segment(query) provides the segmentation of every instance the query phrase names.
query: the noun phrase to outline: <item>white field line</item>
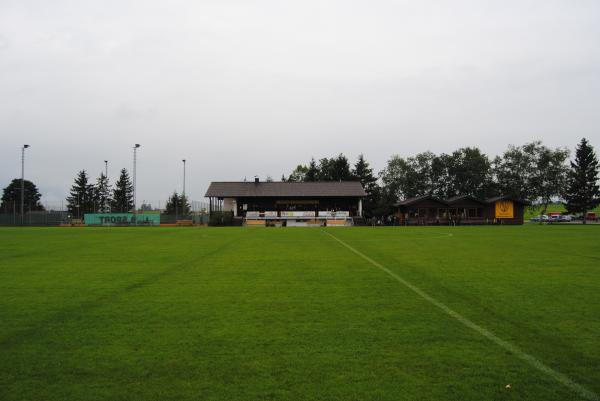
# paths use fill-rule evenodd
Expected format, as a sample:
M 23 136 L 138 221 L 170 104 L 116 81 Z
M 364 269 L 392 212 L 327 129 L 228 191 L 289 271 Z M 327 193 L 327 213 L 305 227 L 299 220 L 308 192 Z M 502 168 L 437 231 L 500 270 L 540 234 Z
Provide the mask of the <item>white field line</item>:
M 600 400 L 600 396 L 575 382 L 565 375 L 553 369 L 531 355 L 526 353 L 516 346 L 500 338 L 489 330 L 473 322 L 447 306 L 411 283 L 407 281 L 390 270 L 327 231 L 323 231 L 333 239 L 352 252 L 387 274 L 422 298 L 440 309 L 444 312 L 457 320 L 465 326 L 472 329 L 493 342 L 502 348 L 528 363 L 533 367 L 546 374 L 586 399 L 594 401 Z

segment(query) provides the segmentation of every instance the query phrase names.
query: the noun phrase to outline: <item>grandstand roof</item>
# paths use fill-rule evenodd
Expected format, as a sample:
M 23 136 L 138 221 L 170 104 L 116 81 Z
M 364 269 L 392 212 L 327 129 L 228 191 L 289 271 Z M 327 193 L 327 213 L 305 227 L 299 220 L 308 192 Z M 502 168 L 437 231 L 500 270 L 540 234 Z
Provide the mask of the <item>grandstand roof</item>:
M 333 181 L 329 182 L 211 182 L 205 196 L 222 198 L 229 197 L 316 197 L 320 198 L 325 197 L 364 197 L 366 194 L 360 182 L 354 181 Z

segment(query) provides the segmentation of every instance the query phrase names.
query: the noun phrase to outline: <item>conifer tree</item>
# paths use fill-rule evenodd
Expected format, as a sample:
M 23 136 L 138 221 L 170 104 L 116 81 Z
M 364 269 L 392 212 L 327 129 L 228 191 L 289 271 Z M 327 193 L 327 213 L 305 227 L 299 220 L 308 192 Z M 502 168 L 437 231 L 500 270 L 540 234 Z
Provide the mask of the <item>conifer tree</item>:
M 191 209 L 188 199 L 186 195 L 180 195 L 175 191 L 168 200 L 166 206 L 165 210 L 165 214 L 169 215 L 182 216 L 190 215 Z
M 85 213 L 92 213 L 96 211 L 95 198 L 95 189 L 94 185 L 88 182 L 88 176 L 85 170 L 81 170 L 76 177 L 73 185 L 71 188 L 70 193 L 66 200 L 67 202 L 67 208 L 70 214 L 78 218 L 83 218 Z
M 565 194 L 566 206 L 569 213 L 582 213 L 584 217 L 584 223 L 587 212 L 595 208 L 600 202 L 600 188 L 598 184 L 598 180 L 599 164 L 593 148 L 585 138 L 583 138 L 577 148 L 576 153 L 575 160 L 571 162 L 571 169 L 569 173 L 568 183 L 568 187 Z
M 110 186 L 108 178 L 102 172 L 97 181 L 95 188 L 95 200 L 97 207 L 97 211 L 100 213 L 106 213 L 110 212 L 111 206 L 111 195 Z
M 365 217 L 371 217 L 374 209 L 377 203 L 380 191 L 377 183 L 377 179 L 373 174 L 373 170 L 365 159 L 363 154 L 360 154 L 354 167 L 352 173 L 356 180 L 360 181 L 367 194 L 363 207 Z
M 315 161 L 312 157 L 311 160 L 307 170 L 305 172 L 304 177 L 304 181 L 309 182 L 317 181 L 318 180 L 319 170 Z
M 133 185 L 126 169 L 123 168 L 113 190 L 111 205 L 112 212 L 125 213 L 132 211 L 134 209 L 133 200 Z

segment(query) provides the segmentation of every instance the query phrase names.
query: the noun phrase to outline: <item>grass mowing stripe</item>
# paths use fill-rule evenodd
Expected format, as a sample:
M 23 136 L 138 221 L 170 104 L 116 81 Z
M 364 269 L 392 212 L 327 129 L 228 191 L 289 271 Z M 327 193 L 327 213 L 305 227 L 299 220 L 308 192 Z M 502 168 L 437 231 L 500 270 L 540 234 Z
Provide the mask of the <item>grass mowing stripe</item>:
M 204 261 L 212 256 L 217 255 L 239 239 L 242 235 L 237 235 L 213 249 L 205 253 L 199 255 L 190 260 L 176 264 L 168 268 L 146 276 L 141 279 L 129 284 L 124 287 L 119 287 L 96 298 L 91 300 L 86 300 L 77 305 L 66 308 L 54 313 L 30 326 L 0 339 L 0 346 L 4 347 L 25 341 L 31 336 L 47 329 L 48 326 L 57 321 L 66 321 L 78 312 L 83 311 L 88 312 L 106 304 L 113 302 L 121 296 L 132 291 L 134 291 L 152 284 L 170 275 L 193 267 L 192 263 L 200 261 Z
M 560 383 L 569 388 L 585 399 L 596 401 L 600 401 L 600 396 L 579 384 L 575 382 L 565 375 L 548 366 L 533 356 L 528 354 L 509 342 L 502 339 L 487 329 L 477 324 L 455 311 L 387 268 L 327 231 L 322 231 L 327 235 L 352 252 L 379 269 L 421 297 L 461 323 L 465 326 L 472 329 L 510 353 L 525 361 L 538 370 L 548 375 Z

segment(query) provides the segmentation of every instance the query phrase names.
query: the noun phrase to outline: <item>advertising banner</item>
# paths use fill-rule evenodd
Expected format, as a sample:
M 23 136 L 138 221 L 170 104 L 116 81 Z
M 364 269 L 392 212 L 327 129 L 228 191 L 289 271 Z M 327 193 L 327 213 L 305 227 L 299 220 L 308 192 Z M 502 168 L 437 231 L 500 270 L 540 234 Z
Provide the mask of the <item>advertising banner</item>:
M 160 225 L 160 214 L 152 213 L 154 214 L 115 213 L 96 213 L 92 214 L 84 214 L 84 223 L 87 225 L 114 226 L 127 226 Z
M 315 217 L 315 212 L 313 211 L 282 211 L 281 214 L 282 217 Z
M 349 211 L 319 211 L 319 216 L 321 217 L 336 218 L 343 218 L 351 216 Z
M 504 218 L 508 218 L 510 219 L 514 218 L 514 206 L 513 201 L 507 200 L 497 201 L 495 204 L 495 217 L 500 219 Z
M 260 212 L 258 211 L 250 211 L 246 212 L 246 217 L 249 218 L 256 218 L 260 217 Z
M 276 211 L 265 211 L 264 216 L 267 217 L 278 217 L 278 212 Z

